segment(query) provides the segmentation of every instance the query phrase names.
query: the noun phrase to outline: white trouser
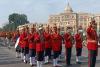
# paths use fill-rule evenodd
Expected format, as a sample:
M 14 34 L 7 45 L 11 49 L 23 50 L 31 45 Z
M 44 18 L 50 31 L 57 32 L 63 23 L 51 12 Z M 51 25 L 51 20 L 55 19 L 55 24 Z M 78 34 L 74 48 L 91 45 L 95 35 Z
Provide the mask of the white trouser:
M 53 60 L 53 65 L 54 67 L 56 66 L 60 66 L 62 65 L 58 64 L 58 58 L 54 59 Z
M 16 57 L 19 57 L 20 56 L 18 51 L 17 53 L 16 51 Z
M 35 63 L 35 57 L 30 57 L 30 65 L 36 64 Z
M 46 63 L 50 62 L 48 61 L 49 57 L 47 56 L 45 56 L 45 63 Z
M 53 59 L 53 66 L 55 67 L 56 65 L 56 59 Z
M 21 53 L 21 60 L 24 60 L 24 55 L 25 54 Z
M 44 67 L 41 65 L 43 65 L 42 61 L 37 61 L 37 67 Z
M 81 56 L 76 56 L 76 62 L 81 62 Z
M 24 57 L 24 62 L 28 61 L 29 59 L 29 54 L 26 54 Z

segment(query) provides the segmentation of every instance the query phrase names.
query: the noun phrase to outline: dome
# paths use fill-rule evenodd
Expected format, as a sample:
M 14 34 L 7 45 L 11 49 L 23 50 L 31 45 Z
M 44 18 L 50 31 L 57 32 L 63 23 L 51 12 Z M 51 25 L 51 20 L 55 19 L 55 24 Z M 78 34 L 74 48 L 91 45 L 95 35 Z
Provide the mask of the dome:
M 66 6 L 64 11 L 67 13 L 72 13 L 73 11 L 68 2 L 67 6 Z

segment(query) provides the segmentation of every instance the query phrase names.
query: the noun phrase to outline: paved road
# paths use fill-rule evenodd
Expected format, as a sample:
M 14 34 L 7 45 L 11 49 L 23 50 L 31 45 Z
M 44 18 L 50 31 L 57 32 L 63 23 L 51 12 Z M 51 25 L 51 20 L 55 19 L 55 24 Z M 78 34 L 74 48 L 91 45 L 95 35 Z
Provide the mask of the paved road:
M 20 59 L 15 58 L 14 52 L 9 50 L 5 47 L 0 46 L 0 67 L 29 67 L 29 65 L 27 65 L 21 62 Z
M 29 64 L 25 64 L 20 61 L 20 59 L 15 58 L 15 54 L 14 49 L 12 49 L 10 50 L 5 47 L 0 46 L 0 67 L 30 67 L 30 65 Z M 83 63 L 80 65 L 76 64 L 75 59 L 75 50 L 73 47 L 73 49 L 72 53 L 73 51 L 72 56 L 72 62 L 71 62 L 73 65 L 69 67 L 88 67 L 88 65 L 87 60 L 88 62 L 87 57 L 87 51 L 85 47 L 83 50 L 82 57 L 83 55 L 82 59 Z M 100 48 L 99 50 L 99 54 L 97 55 L 99 55 L 97 59 L 97 62 L 96 67 L 100 67 Z M 64 62 L 59 63 L 63 65 L 62 67 L 66 67 L 65 64 L 65 59 L 61 60 Z M 45 65 L 42 67 L 52 67 L 52 62 L 51 64 Z M 34 67 L 36 67 L 35 65 Z M 63 51 L 64 51 L 64 50 L 63 49 Z

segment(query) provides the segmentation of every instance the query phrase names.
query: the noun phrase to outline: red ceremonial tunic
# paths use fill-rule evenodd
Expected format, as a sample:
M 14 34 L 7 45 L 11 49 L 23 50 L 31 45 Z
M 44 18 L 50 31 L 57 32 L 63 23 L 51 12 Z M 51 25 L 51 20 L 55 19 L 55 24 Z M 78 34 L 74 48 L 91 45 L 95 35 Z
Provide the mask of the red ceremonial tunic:
M 28 35 L 26 31 L 24 34 L 24 39 L 25 47 L 29 47 L 28 39 Z
M 78 32 L 75 36 L 76 46 L 76 48 L 82 48 L 82 39 L 80 34 Z
M 19 45 L 21 48 L 24 48 L 23 38 L 24 38 L 22 33 L 21 35 L 20 33 Z
M 45 44 L 45 49 L 51 48 L 51 42 L 50 44 L 51 40 L 51 37 L 49 33 L 44 32 Z
M 62 37 L 59 33 L 59 43 L 62 48 Z
M 28 39 L 29 45 L 29 49 L 36 49 L 36 45 L 34 41 L 34 34 L 28 34 Z
M 60 37 L 58 33 L 53 33 L 51 37 L 52 41 L 52 50 L 55 51 L 60 51 L 61 45 L 60 40 L 59 42 Z
M 29 47 L 28 40 L 26 37 L 27 37 L 27 34 L 25 32 L 21 34 L 20 37 L 19 44 L 21 48 Z
M 65 43 L 65 47 L 68 48 L 72 48 L 72 43 L 71 39 L 72 41 L 72 37 L 69 33 L 65 33 L 67 34 L 64 34 Z
M 41 42 L 40 37 L 41 36 L 37 33 L 34 34 L 34 38 L 36 45 L 36 52 L 40 52 L 44 50 L 44 44 L 45 43 Z
M 95 30 L 96 29 L 94 29 L 91 27 L 90 26 L 87 30 L 87 48 L 90 50 L 97 50 L 98 48 L 97 38 L 98 40 L 97 35 L 97 34 Z
M 51 40 L 51 37 L 49 33 L 44 32 L 45 43 L 44 41 L 45 45 L 45 49 L 51 48 L 51 42 L 50 44 Z

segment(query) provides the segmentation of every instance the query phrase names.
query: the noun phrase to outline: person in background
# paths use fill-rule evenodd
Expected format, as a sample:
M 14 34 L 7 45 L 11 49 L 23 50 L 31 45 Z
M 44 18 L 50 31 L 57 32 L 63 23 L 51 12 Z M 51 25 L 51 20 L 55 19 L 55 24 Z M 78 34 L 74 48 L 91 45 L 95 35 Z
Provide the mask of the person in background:
M 10 50 L 11 46 L 11 41 L 12 37 L 11 32 L 7 32 L 6 36 L 7 35 L 6 37 L 8 49 L 9 48 Z

